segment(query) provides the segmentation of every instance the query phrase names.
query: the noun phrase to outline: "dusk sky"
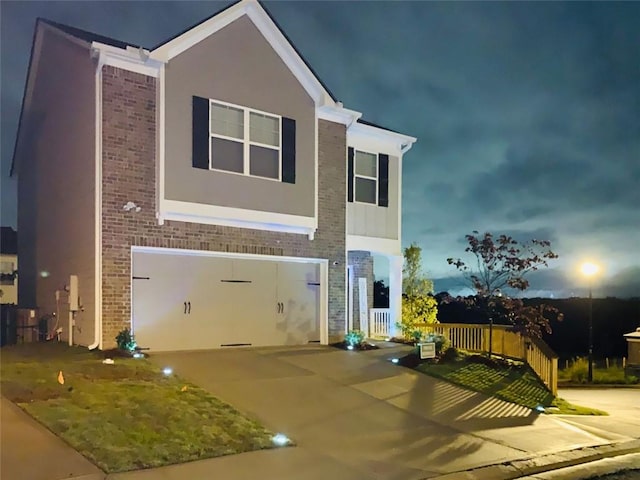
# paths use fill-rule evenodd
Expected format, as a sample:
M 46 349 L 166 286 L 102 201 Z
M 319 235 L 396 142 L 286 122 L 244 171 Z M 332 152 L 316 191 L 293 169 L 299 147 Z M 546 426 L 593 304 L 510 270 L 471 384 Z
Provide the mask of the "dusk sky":
M 405 158 L 403 173 L 403 244 L 418 243 L 423 249 L 425 271 L 435 279 L 456 274 L 445 258 L 461 255 L 466 245 L 464 235 L 474 230 L 508 233 L 522 239 L 549 239 L 560 258 L 554 262 L 555 271 L 540 277 L 536 289 L 560 291 L 580 282 L 576 268 L 582 259 L 591 259 L 603 265 L 602 284 L 640 285 L 640 2 L 541 2 L 535 3 L 513 2 L 265 2 L 265 6 L 328 87 L 346 107 L 363 112 L 366 119 L 419 138 Z M 1 224 L 16 226 L 15 179 L 8 178 L 36 17 L 41 17 L 150 48 L 223 8 L 229 2 L 1 2 L 2 201 Z M 435 289 L 449 288 L 450 284 L 443 280 Z

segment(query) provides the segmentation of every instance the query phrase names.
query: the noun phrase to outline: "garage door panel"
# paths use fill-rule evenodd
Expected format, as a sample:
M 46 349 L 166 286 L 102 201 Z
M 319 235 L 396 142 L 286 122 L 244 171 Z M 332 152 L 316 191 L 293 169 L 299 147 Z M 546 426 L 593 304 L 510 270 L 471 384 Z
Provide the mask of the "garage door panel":
M 133 280 L 133 326 L 137 341 L 143 346 L 156 350 L 181 350 L 219 348 L 224 345 L 249 344 L 255 346 L 282 345 L 297 345 L 319 340 L 319 265 L 314 263 L 291 262 L 198 255 L 133 252 L 133 276 L 146 276 L 150 280 Z M 190 311 L 184 312 L 184 302 L 190 303 Z

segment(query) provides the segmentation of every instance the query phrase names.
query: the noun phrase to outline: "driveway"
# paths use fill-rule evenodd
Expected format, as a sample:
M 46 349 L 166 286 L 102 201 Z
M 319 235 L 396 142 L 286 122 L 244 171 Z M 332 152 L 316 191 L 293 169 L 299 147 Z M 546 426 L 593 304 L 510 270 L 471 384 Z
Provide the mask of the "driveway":
M 388 348 L 365 352 L 349 352 L 321 346 L 242 349 L 153 354 L 151 359 L 159 365 L 172 367 L 175 373 L 200 386 L 244 412 L 260 420 L 272 431 L 284 433 L 296 442 L 297 447 L 221 458 L 218 464 L 228 478 L 243 478 L 254 459 L 258 460 L 265 478 L 276 478 L 295 467 L 300 478 L 359 478 L 418 479 L 521 458 L 533 454 L 546 453 L 628 439 L 626 434 L 611 433 L 608 439 L 555 417 L 535 414 L 531 410 L 475 393 L 392 364 L 388 359 L 401 353 L 402 348 Z

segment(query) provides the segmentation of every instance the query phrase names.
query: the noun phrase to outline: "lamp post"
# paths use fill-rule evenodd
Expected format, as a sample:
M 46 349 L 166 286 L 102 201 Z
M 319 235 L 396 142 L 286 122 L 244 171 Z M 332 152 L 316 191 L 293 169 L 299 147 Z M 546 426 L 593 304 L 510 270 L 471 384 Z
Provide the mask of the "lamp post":
M 592 286 L 592 278 L 598 271 L 598 266 L 590 262 L 586 262 L 581 267 L 581 272 L 589 280 L 589 328 L 588 339 L 589 343 L 588 350 L 588 383 L 593 383 L 593 309 Z

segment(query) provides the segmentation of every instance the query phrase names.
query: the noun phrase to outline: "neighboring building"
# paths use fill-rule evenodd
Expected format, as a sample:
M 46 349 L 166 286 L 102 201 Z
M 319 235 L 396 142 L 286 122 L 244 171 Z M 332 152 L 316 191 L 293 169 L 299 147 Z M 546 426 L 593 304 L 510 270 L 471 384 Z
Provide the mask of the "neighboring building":
M 624 336 L 628 343 L 628 355 L 627 368 L 626 370 L 629 374 L 640 375 L 640 326 L 635 332 L 631 332 L 624 335 Z
M 234 345 L 282 345 L 337 341 L 351 328 L 366 328 L 367 310 L 372 306 L 373 252 L 390 259 L 390 305 L 392 324 L 400 319 L 402 263 L 401 238 L 401 177 L 403 156 L 417 139 L 360 120 L 361 113 L 344 108 L 323 84 L 259 3 L 243 0 L 150 50 L 45 20 L 37 22 L 12 172 L 18 176 L 18 220 L 21 266 L 19 306 L 39 309 L 40 316 L 58 310 L 58 319 L 66 319 L 71 304 L 74 343 L 108 349 L 119 331 L 131 326 L 139 344 L 156 350 L 200 349 Z
M 17 304 L 18 294 L 17 296 L 18 283 L 17 268 L 18 270 L 17 233 L 12 227 L 0 227 L 0 304 Z

